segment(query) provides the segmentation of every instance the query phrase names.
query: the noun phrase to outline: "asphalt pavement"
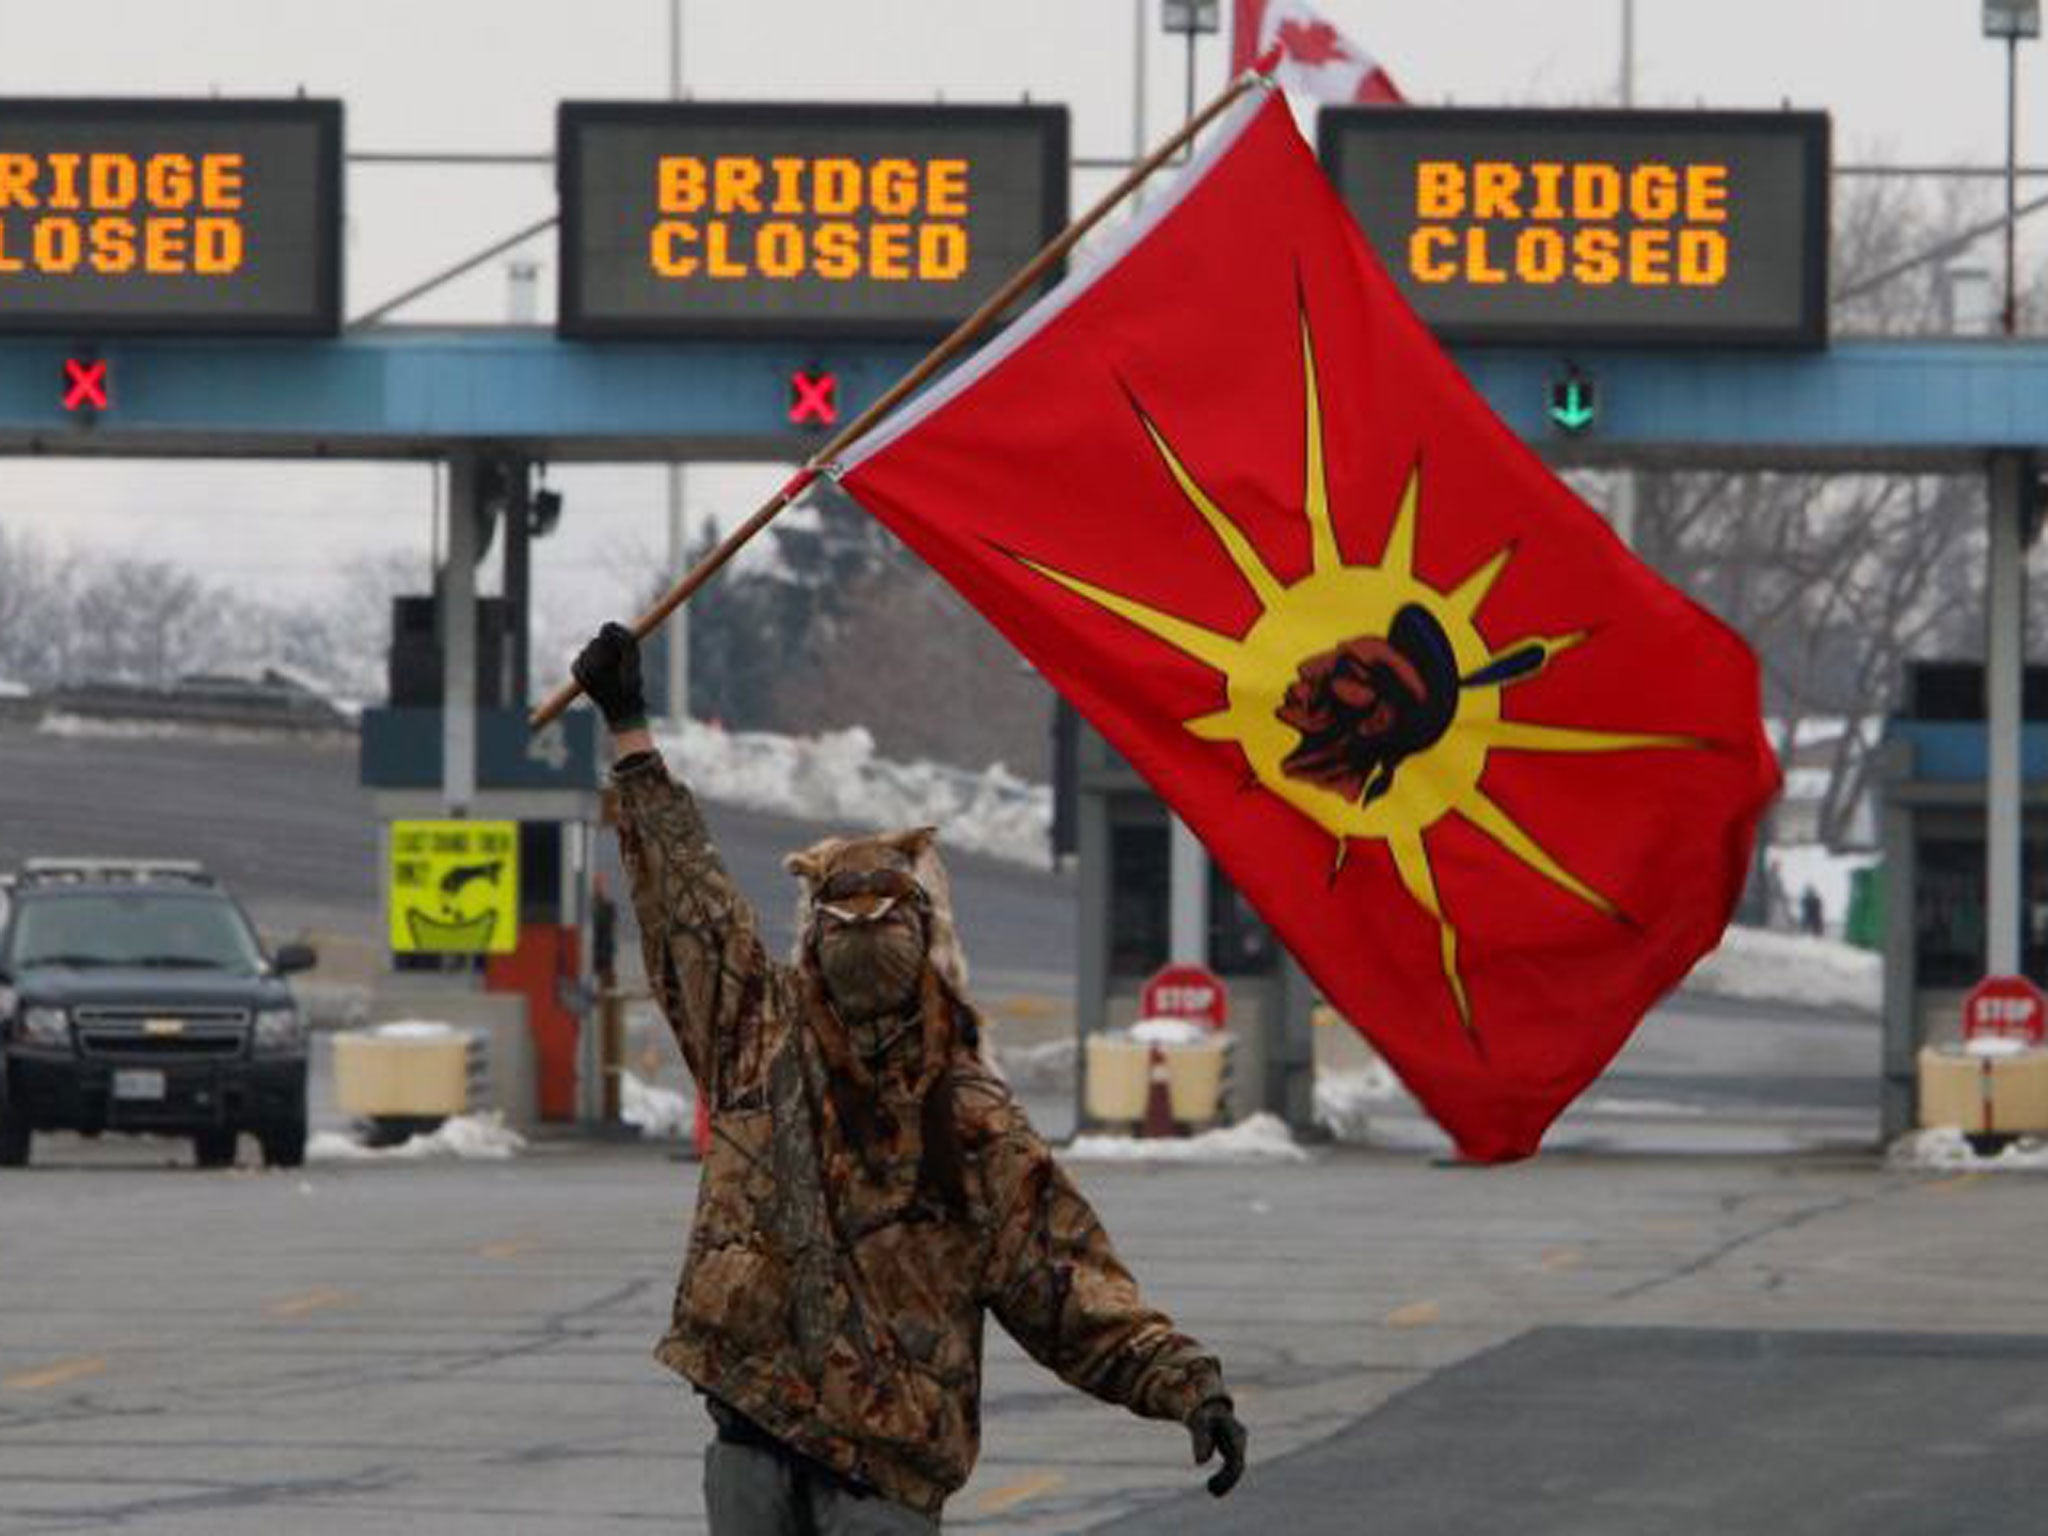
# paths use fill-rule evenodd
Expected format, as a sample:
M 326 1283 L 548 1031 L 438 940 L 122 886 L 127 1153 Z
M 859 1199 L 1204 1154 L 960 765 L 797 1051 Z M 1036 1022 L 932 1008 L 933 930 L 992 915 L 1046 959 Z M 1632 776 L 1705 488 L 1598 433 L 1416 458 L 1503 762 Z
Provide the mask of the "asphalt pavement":
M 1874 1155 L 1877 1030 L 1868 1016 L 1679 996 L 1662 1005 L 1531 1163 L 1492 1170 L 1448 1165 L 1435 1129 L 1397 1101 L 1373 1107 L 1371 1148 L 1328 1147 L 1303 1166 L 1074 1166 L 1151 1298 L 1219 1351 L 1253 1437 L 1253 1471 L 1229 1501 L 1201 1493 L 1182 1432 L 1080 1399 L 991 1330 L 981 1469 L 948 1511 L 952 1530 L 1453 1534 L 1496 1528 L 1555 1536 L 1892 1536 L 2047 1529 L 2048 1229 L 2039 1177 L 1896 1170 Z M 670 1147 L 555 1136 L 506 1163 L 317 1164 L 296 1172 L 198 1171 L 177 1142 L 38 1137 L 35 1166 L 0 1180 L 0 1536 L 103 1530 L 190 1533 L 701 1531 L 702 1414 L 646 1353 L 664 1320 L 697 1175 Z M 375 924 L 374 844 L 350 753 L 303 743 L 45 737 L 0 729 L 0 865 L 35 851 L 200 856 L 221 871 L 268 927 Z M 960 905 L 981 974 L 1059 985 L 1071 971 L 1071 893 L 1061 876 L 957 859 Z M 713 806 L 714 829 L 774 933 L 789 907 L 779 856 L 820 829 Z
M 1285 1167 L 1072 1165 L 1149 1297 L 1219 1353 L 1253 1440 L 1246 1484 L 1221 1503 L 1201 1493 L 1184 1432 L 1081 1398 L 990 1330 L 982 1463 L 949 1509 L 948 1529 L 1011 1532 L 1275 1532 L 1434 1536 L 1494 1529 L 1562 1536 L 1920 1536 L 1936 1532 L 2034 1533 L 2048 1492 L 2044 1186 L 2037 1177 L 1897 1172 L 1867 1157 L 1546 1156 L 1512 1168 L 1450 1168 L 1412 1154 L 1335 1149 Z M 322 1165 L 291 1173 L 200 1173 L 157 1143 L 69 1140 L 0 1182 L 0 1536 L 120 1530 L 162 1536 L 701 1532 L 702 1413 L 647 1355 L 665 1319 L 697 1173 L 665 1147 L 551 1140 L 510 1163 Z

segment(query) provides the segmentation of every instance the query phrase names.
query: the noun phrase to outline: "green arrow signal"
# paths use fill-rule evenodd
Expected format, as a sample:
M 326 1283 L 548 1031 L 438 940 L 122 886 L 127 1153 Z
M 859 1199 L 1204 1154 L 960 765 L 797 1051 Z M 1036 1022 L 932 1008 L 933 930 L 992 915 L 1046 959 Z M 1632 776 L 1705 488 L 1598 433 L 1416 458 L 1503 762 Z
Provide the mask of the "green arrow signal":
M 1557 382 L 1552 388 L 1549 415 L 1552 421 L 1563 430 L 1573 433 L 1582 432 L 1592 424 L 1596 415 L 1593 386 L 1590 380 L 1575 376 Z

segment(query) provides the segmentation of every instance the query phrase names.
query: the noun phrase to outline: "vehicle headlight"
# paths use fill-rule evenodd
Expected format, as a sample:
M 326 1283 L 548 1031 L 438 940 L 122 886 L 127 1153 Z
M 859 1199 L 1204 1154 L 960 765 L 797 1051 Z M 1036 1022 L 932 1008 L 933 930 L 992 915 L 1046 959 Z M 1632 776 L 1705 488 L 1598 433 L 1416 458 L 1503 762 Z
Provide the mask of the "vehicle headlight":
M 23 1010 L 21 1017 L 23 1038 L 31 1043 L 48 1046 L 67 1046 L 70 1042 L 68 1015 L 62 1007 L 32 1005 Z
M 304 1032 L 300 1016 L 295 1007 L 285 1006 L 260 1010 L 255 1016 L 254 1031 L 254 1047 L 259 1052 L 290 1052 L 299 1050 L 304 1045 Z

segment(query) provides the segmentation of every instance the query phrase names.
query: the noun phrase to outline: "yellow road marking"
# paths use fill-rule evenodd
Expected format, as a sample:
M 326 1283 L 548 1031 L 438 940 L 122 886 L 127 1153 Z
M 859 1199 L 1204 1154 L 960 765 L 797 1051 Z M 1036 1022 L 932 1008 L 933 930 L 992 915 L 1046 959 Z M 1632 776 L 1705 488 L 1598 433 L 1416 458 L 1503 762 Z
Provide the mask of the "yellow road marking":
M 1386 1326 L 1403 1329 L 1425 1326 L 1437 1322 L 1441 1316 L 1440 1306 L 1434 1301 L 1426 1299 L 1404 1305 L 1387 1314 L 1383 1320 Z
M 107 1363 L 104 1357 L 92 1356 L 59 1361 L 37 1370 L 14 1373 L 0 1379 L 0 1388 L 24 1391 L 37 1390 L 105 1372 Z
M 1556 1248 L 1544 1252 L 1539 1261 L 1540 1267 L 1547 1271 L 1557 1272 L 1576 1268 L 1582 1260 L 1582 1254 L 1577 1250 L 1569 1248 Z
M 319 1310 L 345 1304 L 353 1299 L 349 1293 L 335 1288 L 327 1287 L 271 1303 L 265 1309 L 269 1315 L 279 1317 L 298 1317 Z
M 989 1010 L 1001 1017 L 1020 1019 L 1040 1019 L 1050 1017 L 1061 1010 L 1063 1005 L 1052 997 L 1039 994 L 1015 994 L 993 1000 Z
M 1939 1193 L 1953 1193 L 1971 1186 L 1981 1181 L 1985 1176 L 1982 1171 L 1967 1171 L 1958 1175 L 1923 1186 L 1930 1192 Z
M 1033 1498 L 1064 1486 L 1066 1479 L 1063 1473 L 1048 1471 L 990 1491 L 981 1496 L 977 1503 L 978 1512 L 984 1514 L 1004 1513 Z
M 478 1256 L 493 1259 L 509 1259 L 531 1251 L 540 1246 L 537 1239 L 523 1236 L 515 1238 L 483 1244 L 472 1251 Z

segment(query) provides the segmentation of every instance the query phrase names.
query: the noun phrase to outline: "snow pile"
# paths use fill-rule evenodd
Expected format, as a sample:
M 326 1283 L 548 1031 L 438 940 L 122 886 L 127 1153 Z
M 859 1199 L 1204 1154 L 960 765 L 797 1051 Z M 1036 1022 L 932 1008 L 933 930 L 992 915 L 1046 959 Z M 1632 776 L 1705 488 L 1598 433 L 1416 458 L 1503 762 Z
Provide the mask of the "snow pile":
M 1894 1143 L 1887 1158 L 1893 1167 L 1950 1171 L 2048 1171 L 2048 1145 L 2033 1137 L 2021 1137 L 1990 1153 L 1980 1153 L 1971 1146 L 1962 1129 L 1942 1126 L 1911 1133 Z
M 1218 1033 L 1199 1021 L 1165 1017 L 1140 1018 L 1125 1030 L 1105 1032 L 1143 1044 L 1168 1048 L 1210 1045 L 1218 1041 Z M 1222 1040 L 1228 1044 L 1228 1036 Z
M 1876 954 L 1832 940 L 1731 926 L 1717 949 L 1703 958 L 1683 983 L 1687 990 L 1743 1000 L 1790 1002 L 1816 1007 L 1845 1008 L 1877 1014 L 1882 1001 L 1882 958 Z
M 42 734 L 67 738 L 154 739 L 178 737 L 192 734 L 192 726 L 172 721 L 90 717 L 61 712 L 49 712 L 42 717 L 36 729 Z M 208 733 L 218 732 L 219 727 L 207 726 Z
M 1297 1163 L 1310 1161 L 1308 1152 L 1294 1142 L 1284 1122 L 1269 1112 L 1258 1112 L 1238 1124 L 1183 1138 L 1142 1138 L 1102 1135 L 1076 1137 L 1060 1154 L 1068 1160 L 1160 1163 Z
M 693 1099 L 677 1091 L 648 1083 L 630 1071 L 620 1073 L 620 1117 L 627 1124 L 635 1127 L 646 1137 L 686 1139 L 693 1134 L 695 1103 Z
M 1573 1113 L 1588 1115 L 1602 1115 L 1641 1119 L 1664 1119 L 1706 1115 L 1706 1107 L 1679 1101 L 1594 1094 L 1581 1100 L 1573 1106 Z
M 444 1021 L 412 1019 L 401 1019 L 372 1026 L 367 1032 L 379 1038 L 397 1040 L 436 1041 L 467 1033 Z
M 1318 1070 L 1314 1084 L 1314 1118 L 1340 1142 L 1366 1142 L 1371 1114 L 1408 1097 L 1394 1072 L 1377 1057 L 1361 1070 L 1341 1072 Z
M 936 824 L 947 846 L 1037 865 L 1046 864 L 1051 816 L 1050 788 L 1029 783 L 997 764 L 977 774 L 929 762 L 900 764 L 877 756 L 871 734 L 859 727 L 805 738 L 728 730 L 692 719 L 677 733 L 663 734 L 658 743 L 675 770 L 702 798 L 811 820 L 841 822 L 880 828 Z
M 992 1048 L 994 1063 L 1004 1080 L 1018 1090 L 1071 1089 L 1074 1085 L 1080 1057 L 1079 1043 L 1073 1036 L 1024 1046 L 1006 1046 L 997 1041 Z
M 492 1111 L 449 1118 L 432 1132 L 413 1135 L 404 1142 L 388 1148 L 370 1148 L 344 1133 L 320 1132 L 310 1138 L 306 1149 L 308 1161 L 341 1162 L 416 1161 L 446 1156 L 462 1160 L 507 1160 L 526 1148 L 526 1139 L 504 1124 L 501 1113 Z
M 1839 932 L 1847 918 L 1854 871 L 1876 865 L 1880 861 L 1875 853 L 1837 853 L 1818 843 L 1786 843 L 1767 847 L 1764 856 L 1795 916 L 1803 893 L 1810 885 L 1820 898 L 1825 922 L 1830 931 Z

